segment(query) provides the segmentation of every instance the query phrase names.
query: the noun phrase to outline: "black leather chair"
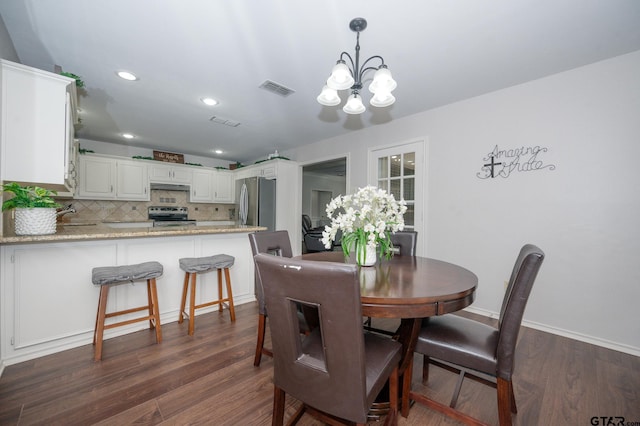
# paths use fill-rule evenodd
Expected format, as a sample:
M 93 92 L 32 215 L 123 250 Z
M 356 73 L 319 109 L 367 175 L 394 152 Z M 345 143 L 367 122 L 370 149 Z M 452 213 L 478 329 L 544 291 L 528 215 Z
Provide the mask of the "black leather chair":
M 502 304 L 497 327 L 490 326 L 480 322 L 452 314 L 424 319 L 415 350 L 418 354 L 424 354 L 423 373 L 423 383 L 428 380 L 429 363 L 459 373 L 459 378 L 450 405 L 445 405 L 413 392 L 409 392 L 408 385 L 403 391 L 403 404 L 408 403 L 409 398 L 438 410 L 467 424 L 478 424 L 478 421 L 454 409 L 465 376 L 497 388 L 499 422 L 501 426 L 513 424 L 511 413 L 517 413 L 512 381 L 516 344 L 525 308 L 534 282 L 544 258 L 544 253 L 536 246 L 528 244 L 521 249 L 514 266 Z M 494 381 L 487 380 L 477 375 L 479 373 L 491 377 Z
M 264 253 L 288 258 L 292 258 L 292 250 L 288 232 L 284 230 L 278 231 L 269 231 L 253 233 L 249 234 L 250 245 L 254 256 L 259 253 Z M 267 310 L 264 295 L 263 287 L 256 270 L 255 279 L 255 290 L 258 303 L 259 312 L 258 321 L 258 333 L 254 361 L 254 366 L 260 365 L 262 355 L 273 356 L 272 351 L 264 347 L 264 343 L 266 328 Z M 317 323 L 317 313 L 299 311 L 299 329 L 300 333 L 308 333 L 312 326 Z M 306 314 L 308 321 L 305 317 Z
M 398 365 L 401 357 L 401 344 L 388 338 L 362 332 L 360 285 L 356 266 L 342 263 L 303 261 L 259 254 L 255 258 L 256 267 L 264 286 L 266 302 L 269 307 L 274 359 L 274 386 L 273 425 L 282 425 L 284 417 L 285 394 L 300 400 L 303 406 L 292 416 L 289 425 L 298 421 L 306 411 L 326 423 L 365 424 L 369 410 L 379 392 L 389 379 L 390 409 L 385 424 L 397 424 Z M 320 326 L 301 339 L 296 318 L 296 303 L 319 308 Z
M 326 251 L 332 249 L 327 249 L 322 242 L 322 233 L 325 227 L 312 227 L 312 222 L 309 216 L 303 213 L 302 218 L 303 241 L 305 245 L 306 251 L 309 253 Z

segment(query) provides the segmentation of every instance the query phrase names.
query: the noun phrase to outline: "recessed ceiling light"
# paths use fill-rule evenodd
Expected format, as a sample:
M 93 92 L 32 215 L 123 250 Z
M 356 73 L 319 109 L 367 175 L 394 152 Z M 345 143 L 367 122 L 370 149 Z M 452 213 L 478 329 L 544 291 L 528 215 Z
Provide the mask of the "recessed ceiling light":
M 207 105 L 210 106 L 214 106 L 218 104 L 218 101 L 214 99 L 209 97 L 204 97 L 206 98 L 201 98 L 201 101 Z
M 134 81 L 138 79 L 137 76 L 129 72 L 125 71 L 118 71 L 117 74 L 120 78 L 131 81 Z
M 125 133 L 121 135 L 126 139 L 133 139 L 134 137 L 134 135 L 128 133 Z
M 214 150 L 214 153 L 217 154 L 221 154 L 224 152 L 222 151 L 223 150 L 218 149 Z

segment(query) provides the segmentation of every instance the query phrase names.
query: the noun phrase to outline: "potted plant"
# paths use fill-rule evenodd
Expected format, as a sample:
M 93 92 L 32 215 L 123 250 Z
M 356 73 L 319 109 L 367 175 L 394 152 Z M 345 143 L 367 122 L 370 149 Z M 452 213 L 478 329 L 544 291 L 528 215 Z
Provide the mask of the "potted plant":
M 35 186 L 22 186 L 14 182 L 2 185 L 3 192 L 13 193 L 13 197 L 4 201 L 2 205 L 2 211 L 16 209 L 15 216 L 15 231 L 16 235 L 39 235 L 52 234 L 56 232 L 56 208 L 61 207 L 52 197 L 58 194 L 54 191 Z
M 327 216 L 331 219 L 331 226 L 325 226 L 322 241 L 326 248 L 330 249 L 338 231 L 342 231 L 341 243 L 344 254 L 347 258 L 353 249 L 356 253 L 356 263 L 361 266 L 372 266 L 376 260 L 376 254 L 379 248 L 380 257 L 390 258 L 393 253 L 390 233 L 404 230 L 404 220 L 403 216 L 407 209 L 405 200 L 396 201 L 394 196 L 383 189 L 371 186 L 365 186 L 353 194 L 335 197 L 326 207 Z

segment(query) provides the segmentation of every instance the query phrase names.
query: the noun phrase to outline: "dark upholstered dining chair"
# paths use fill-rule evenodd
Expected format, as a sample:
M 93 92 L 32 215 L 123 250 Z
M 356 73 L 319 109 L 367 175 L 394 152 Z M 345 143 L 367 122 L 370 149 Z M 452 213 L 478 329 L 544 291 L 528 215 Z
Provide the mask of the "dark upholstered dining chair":
M 264 253 L 288 258 L 292 258 L 292 250 L 288 232 L 285 230 L 268 231 L 253 233 L 249 234 L 250 245 L 254 256 L 259 253 Z M 264 343 L 266 328 L 267 310 L 264 295 L 263 287 L 256 270 L 255 277 L 255 286 L 256 298 L 258 302 L 259 313 L 258 320 L 258 331 L 254 361 L 254 366 L 260 366 L 262 354 L 272 357 L 272 351 L 264 347 Z M 307 321 L 304 316 L 306 314 L 309 319 L 309 323 L 313 326 L 317 321 L 315 314 L 307 312 L 303 313 L 299 311 L 299 329 L 301 333 L 308 333 L 310 329 Z
M 524 312 L 532 287 L 544 258 L 544 253 L 536 246 L 529 244 L 522 247 L 515 263 L 502 304 L 497 328 L 474 320 L 451 314 L 423 319 L 422 327 L 415 349 L 417 353 L 424 355 L 423 371 L 423 383 L 427 382 L 429 364 L 436 365 L 459 374 L 458 381 L 449 407 L 434 401 L 414 392 L 409 392 L 409 385 L 403 389 L 403 405 L 411 399 L 436 409 L 467 424 L 480 424 L 478 421 L 454 409 L 465 376 L 496 388 L 497 392 L 499 422 L 501 426 L 513 424 L 511 413 L 517 413 L 512 381 L 516 344 Z M 478 373 L 491 377 L 491 381 L 477 375 Z
M 255 258 L 255 264 L 264 287 L 266 303 L 269 307 L 274 361 L 274 386 L 273 425 L 281 425 L 284 421 L 285 393 L 302 402 L 302 407 L 291 418 L 294 423 L 301 418 L 305 411 L 328 423 L 345 422 L 365 424 L 370 407 L 385 384 L 389 379 L 390 408 L 386 424 L 397 424 L 398 367 L 401 355 L 401 345 L 392 339 L 372 334 L 363 334 L 359 276 L 356 266 L 342 263 L 306 261 L 258 254 Z M 297 304 L 317 307 L 320 324 L 308 335 L 301 337 L 298 331 Z
M 399 231 L 390 235 L 390 237 L 394 251 L 394 255 L 409 256 L 416 256 L 417 236 L 417 231 Z M 397 333 L 373 327 L 371 317 L 367 317 L 364 324 L 365 331 L 366 330 L 388 335 L 394 335 Z
M 395 250 L 395 254 L 410 256 L 416 256 L 417 236 L 417 231 L 398 231 L 398 232 L 391 234 L 390 237 L 393 246 Z

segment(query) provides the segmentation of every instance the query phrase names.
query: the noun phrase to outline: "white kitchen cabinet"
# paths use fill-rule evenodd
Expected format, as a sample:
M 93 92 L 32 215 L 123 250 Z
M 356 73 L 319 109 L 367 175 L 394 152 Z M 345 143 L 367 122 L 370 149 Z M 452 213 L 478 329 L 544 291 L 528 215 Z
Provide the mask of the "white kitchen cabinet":
M 229 172 L 221 171 L 213 171 L 214 191 L 214 196 L 213 201 L 217 203 L 233 203 L 235 198 L 234 189 L 234 177 L 233 173 Z
M 232 172 L 225 172 L 207 169 L 201 170 L 193 170 L 190 197 L 190 202 L 213 203 L 232 203 L 234 197 L 232 188 L 234 181 Z
M 267 179 L 276 179 L 277 177 L 277 165 L 272 163 L 268 163 L 270 164 L 259 165 L 258 169 L 259 171 L 258 177 L 263 177 Z
M 79 168 L 78 185 L 76 198 L 83 199 L 93 199 L 100 200 L 115 199 L 116 195 L 116 160 L 112 158 L 84 155 L 79 155 Z
M 128 160 L 118 160 L 116 162 L 116 174 L 117 178 L 116 191 L 116 199 L 121 200 L 133 200 L 146 201 L 150 200 L 149 182 L 147 164 L 143 162 Z
M 50 184 L 55 189 L 65 188 L 71 191 L 73 184 L 73 125 L 76 120 L 76 104 L 77 100 L 75 80 L 60 75 L 0 59 L 1 101 L 0 179 L 6 181 L 32 182 L 43 185 Z
M 187 184 L 191 184 L 192 180 L 192 167 L 176 165 L 167 163 L 162 163 L 158 162 L 158 164 L 150 164 L 149 179 L 151 183 L 164 183 Z
M 206 169 L 200 170 L 192 170 L 192 179 L 190 195 L 190 201 L 193 202 L 212 203 L 214 200 L 213 171 Z
M 78 190 L 75 198 L 82 199 L 109 200 L 133 200 L 146 201 L 150 200 L 149 182 L 146 162 L 89 155 L 80 155 L 79 162 Z

